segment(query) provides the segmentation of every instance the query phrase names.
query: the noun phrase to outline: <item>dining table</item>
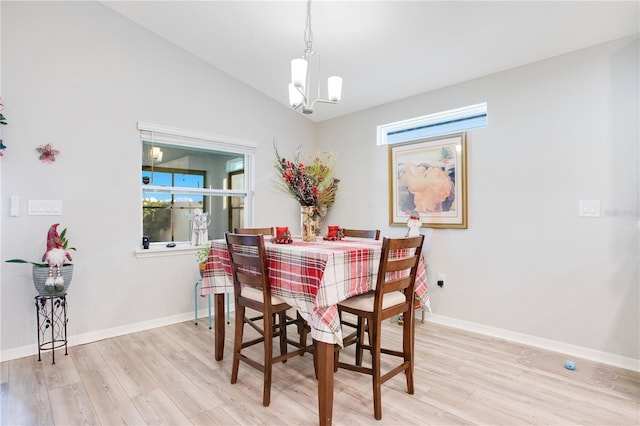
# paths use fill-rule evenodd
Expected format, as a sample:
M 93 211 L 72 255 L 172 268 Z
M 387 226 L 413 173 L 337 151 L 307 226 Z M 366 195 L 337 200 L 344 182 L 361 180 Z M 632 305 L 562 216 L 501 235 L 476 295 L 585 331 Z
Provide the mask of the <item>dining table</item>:
M 265 235 L 265 248 L 269 270 L 269 279 L 272 293 L 285 300 L 291 307 L 296 309 L 309 325 L 312 338 L 316 341 L 319 425 L 332 425 L 334 380 L 334 345 L 342 345 L 342 331 L 338 308 L 338 303 L 356 295 L 367 293 L 375 288 L 383 241 L 363 238 L 345 237 L 340 240 L 329 240 L 319 237 L 314 241 L 308 242 L 294 236 L 291 243 L 285 244 L 277 243 Z M 225 333 L 224 294 L 233 290 L 230 262 L 225 238 L 210 241 L 210 251 L 202 282 L 201 296 L 214 294 L 214 341 L 215 359 L 219 361 L 223 359 Z M 422 304 L 428 304 L 429 297 L 424 256 L 421 256 L 416 277 L 415 294 Z

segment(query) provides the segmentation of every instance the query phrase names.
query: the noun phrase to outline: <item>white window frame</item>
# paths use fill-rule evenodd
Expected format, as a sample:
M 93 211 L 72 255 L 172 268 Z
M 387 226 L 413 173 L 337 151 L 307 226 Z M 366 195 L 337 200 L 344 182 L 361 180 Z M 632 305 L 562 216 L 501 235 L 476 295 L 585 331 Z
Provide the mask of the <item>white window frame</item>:
M 463 132 L 475 128 L 486 127 L 487 123 L 487 104 L 486 102 L 477 104 L 423 116 L 381 125 L 377 126 L 377 145 L 388 145 L 425 139 L 436 136 L 440 136 Z
M 180 188 L 180 193 L 207 196 L 245 196 L 244 211 L 244 223 L 252 223 L 254 214 L 255 178 L 255 151 L 258 144 L 254 141 L 250 140 L 218 135 L 144 122 L 138 122 L 138 129 L 140 133 L 139 142 L 141 146 L 144 141 L 152 141 L 160 144 L 224 152 L 244 155 L 245 185 L 244 190 L 234 190 L 215 188 Z M 197 249 L 188 243 L 176 242 L 176 247 L 167 248 L 165 243 L 151 243 L 149 250 L 140 248 L 135 251 L 136 257 L 147 257 L 170 254 L 189 254 Z M 173 191 L 162 186 L 144 185 L 145 192 L 169 193 Z M 140 242 L 143 234 L 142 211 L 142 202 L 140 202 L 138 213 Z M 140 151 L 139 168 L 142 163 L 142 148 Z M 143 188 L 141 184 L 140 191 L 140 201 L 143 197 Z

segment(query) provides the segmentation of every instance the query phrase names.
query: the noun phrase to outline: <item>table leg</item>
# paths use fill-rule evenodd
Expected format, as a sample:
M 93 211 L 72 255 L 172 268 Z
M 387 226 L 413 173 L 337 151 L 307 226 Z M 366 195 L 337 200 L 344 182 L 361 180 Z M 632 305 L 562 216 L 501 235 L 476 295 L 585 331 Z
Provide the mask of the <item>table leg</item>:
M 316 347 L 318 362 L 318 396 L 319 418 L 319 425 L 332 425 L 333 392 L 334 390 L 334 345 L 327 343 L 318 341 Z
M 215 328 L 215 358 L 218 362 L 223 359 L 225 332 L 224 304 L 224 293 L 215 294 L 215 310 L 214 314 Z

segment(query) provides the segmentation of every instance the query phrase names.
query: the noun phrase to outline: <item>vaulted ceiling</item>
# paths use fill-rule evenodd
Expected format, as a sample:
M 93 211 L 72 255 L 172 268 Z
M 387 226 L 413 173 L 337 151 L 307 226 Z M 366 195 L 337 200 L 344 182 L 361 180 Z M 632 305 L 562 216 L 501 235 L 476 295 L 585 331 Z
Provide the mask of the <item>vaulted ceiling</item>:
M 321 57 L 321 73 L 323 80 L 330 75 L 340 75 L 344 78 L 342 99 L 338 105 L 319 104 L 308 119 L 321 121 L 551 57 L 639 32 L 639 1 L 334 1 L 314 0 L 311 5 L 313 45 Z M 290 59 L 302 56 L 305 44 L 306 1 L 103 1 L 104 5 L 281 103 L 288 106 L 287 86 L 290 78 Z

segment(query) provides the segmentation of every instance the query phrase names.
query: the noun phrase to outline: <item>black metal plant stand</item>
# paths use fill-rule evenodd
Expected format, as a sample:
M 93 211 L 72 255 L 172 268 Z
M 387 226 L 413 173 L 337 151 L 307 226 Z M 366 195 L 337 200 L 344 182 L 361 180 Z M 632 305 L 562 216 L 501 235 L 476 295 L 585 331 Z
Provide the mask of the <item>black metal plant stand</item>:
M 65 350 L 65 355 L 68 355 L 67 348 L 67 310 L 66 293 L 52 295 L 43 295 L 35 296 L 35 302 L 37 318 L 38 336 L 38 361 L 41 361 L 41 350 L 52 350 L 52 364 L 55 364 L 55 349 L 64 346 Z

